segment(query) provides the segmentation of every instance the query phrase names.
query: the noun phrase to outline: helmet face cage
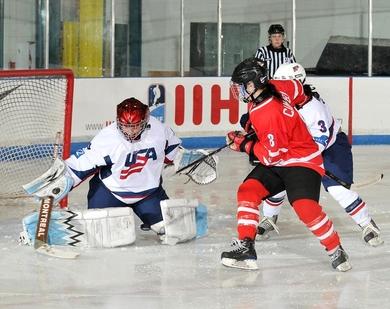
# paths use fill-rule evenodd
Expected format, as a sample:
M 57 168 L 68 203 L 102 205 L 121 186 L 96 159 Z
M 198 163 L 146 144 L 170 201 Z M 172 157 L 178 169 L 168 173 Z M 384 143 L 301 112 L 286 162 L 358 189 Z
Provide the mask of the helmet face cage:
M 305 70 L 301 64 L 297 63 L 290 63 L 288 64 L 283 64 L 278 68 L 273 77 L 274 79 L 279 80 L 290 80 L 294 79 L 299 80 L 303 85 L 306 79 L 306 74 Z
M 230 81 L 230 90 L 234 98 L 238 100 L 245 102 L 243 103 L 248 103 L 250 100 L 250 95 L 246 90 L 246 86 L 245 84 L 241 84 Z
M 134 98 L 130 98 L 125 100 L 117 106 L 117 126 L 119 130 L 124 136 L 128 140 L 132 142 L 139 139 L 141 135 L 146 128 L 148 124 L 149 118 L 149 110 L 148 106 Z

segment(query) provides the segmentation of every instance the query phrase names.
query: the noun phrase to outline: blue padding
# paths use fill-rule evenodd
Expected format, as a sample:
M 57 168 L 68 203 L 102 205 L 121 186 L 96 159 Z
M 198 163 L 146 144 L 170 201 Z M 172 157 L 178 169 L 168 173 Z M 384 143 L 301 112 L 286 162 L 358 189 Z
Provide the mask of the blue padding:
M 208 137 L 191 137 L 181 138 L 183 142 L 183 147 L 189 149 L 196 149 L 203 148 L 207 149 L 212 148 L 218 148 L 226 144 L 226 140 L 225 136 L 212 136 Z
M 355 145 L 390 145 L 390 135 L 353 135 L 352 140 L 352 144 Z
M 198 238 L 203 237 L 207 235 L 208 228 L 207 217 L 207 208 L 205 205 L 201 204 L 199 204 L 197 208 L 196 206 L 195 212 L 196 216 L 196 227 L 197 233 L 196 237 Z

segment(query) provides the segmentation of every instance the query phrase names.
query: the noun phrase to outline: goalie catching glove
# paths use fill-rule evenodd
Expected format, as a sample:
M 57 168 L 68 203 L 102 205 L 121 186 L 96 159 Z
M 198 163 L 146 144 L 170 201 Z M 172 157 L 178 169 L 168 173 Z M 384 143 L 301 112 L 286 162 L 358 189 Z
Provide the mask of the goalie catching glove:
M 235 150 L 233 151 L 245 152 L 249 154 L 254 151 L 253 150 L 254 143 L 253 139 L 241 131 L 232 131 L 227 134 L 226 140 L 228 145 L 230 149 Z
M 184 169 L 182 173 L 188 176 L 191 180 L 197 184 L 202 185 L 209 184 L 217 179 L 217 169 L 218 159 L 217 155 L 210 155 L 210 153 L 204 149 L 188 150 L 182 147 L 180 147 L 177 155 L 173 163 L 175 168 L 176 174 L 178 170 Z M 201 160 L 197 163 L 191 166 L 192 161 L 193 162 L 197 160 Z M 188 169 L 185 168 L 188 166 Z

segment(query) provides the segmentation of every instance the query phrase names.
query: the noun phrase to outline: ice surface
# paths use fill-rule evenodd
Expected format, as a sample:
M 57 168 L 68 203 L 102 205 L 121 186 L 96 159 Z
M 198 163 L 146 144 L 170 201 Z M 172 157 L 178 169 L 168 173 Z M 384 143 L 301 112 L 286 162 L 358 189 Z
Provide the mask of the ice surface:
M 381 172 L 386 175 L 380 184 L 359 190 L 360 195 L 368 204 L 372 215 L 381 229 L 385 245 L 373 249 L 362 242 L 360 230 L 336 203 L 324 191 L 321 196 L 321 204 L 333 220 L 354 268 L 345 274 L 332 270 L 328 257 L 316 239 L 299 221 L 287 204 L 278 219 L 281 235 L 272 235 L 270 240 L 256 243 L 259 271 L 253 271 L 225 268 L 220 263 L 220 254 L 229 244 L 232 237 L 236 236 L 236 188 L 251 169 L 245 155 L 226 150 L 219 154 L 219 179 L 208 186 L 199 186 L 191 182 L 184 184 L 186 180 L 184 176 L 165 179 L 166 189 L 171 198 L 197 198 L 209 208 L 209 232 L 207 237 L 175 246 L 161 246 L 154 233 L 137 230 L 137 242 L 130 247 L 110 249 L 84 249 L 77 260 L 62 260 L 36 254 L 31 247 L 19 246 L 17 240 L 21 227 L 21 220 L 24 215 L 38 206 L 31 203 L 6 204 L 0 207 L 0 308 L 48 308 L 52 309 L 113 308 L 306 308 L 386 308 L 390 300 L 390 193 L 390 146 L 354 146 L 355 182 L 363 181 Z M 75 208 L 84 208 L 87 185 L 83 185 L 71 193 L 70 203 Z

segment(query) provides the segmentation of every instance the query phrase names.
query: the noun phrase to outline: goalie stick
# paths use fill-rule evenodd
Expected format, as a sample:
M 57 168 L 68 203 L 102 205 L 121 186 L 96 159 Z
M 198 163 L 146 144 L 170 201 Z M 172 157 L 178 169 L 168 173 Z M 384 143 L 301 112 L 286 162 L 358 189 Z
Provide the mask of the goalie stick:
M 367 181 L 359 183 L 355 183 L 351 185 L 345 182 L 332 173 L 326 170 L 325 173 L 326 176 L 332 179 L 344 187 L 348 189 L 358 189 L 368 187 L 375 184 L 379 182 L 383 179 L 384 175 L 385 174 L 381 173 L 378 175 L 377 175 L 371 179 L 368 179 Z
M 74 259 L 80 254 L 75 252 L 70 251 L 66 251 L 53 247 L 48 244 L 48 235 L 51 213 L 53 206 L 54 200 L 53 196 L 46 196 L 41 199 L 41 203 L 39 211 L 36 231 L 34 243 L 34 247 L 35 251 L 42 254 L 59 258 L 68 259 Z M 53 149 L 53 159 L 55 160 L 58 155 L 58 150 L 61 137 L 61 132 L 56 132 L 56 138 L 55 143 Z

